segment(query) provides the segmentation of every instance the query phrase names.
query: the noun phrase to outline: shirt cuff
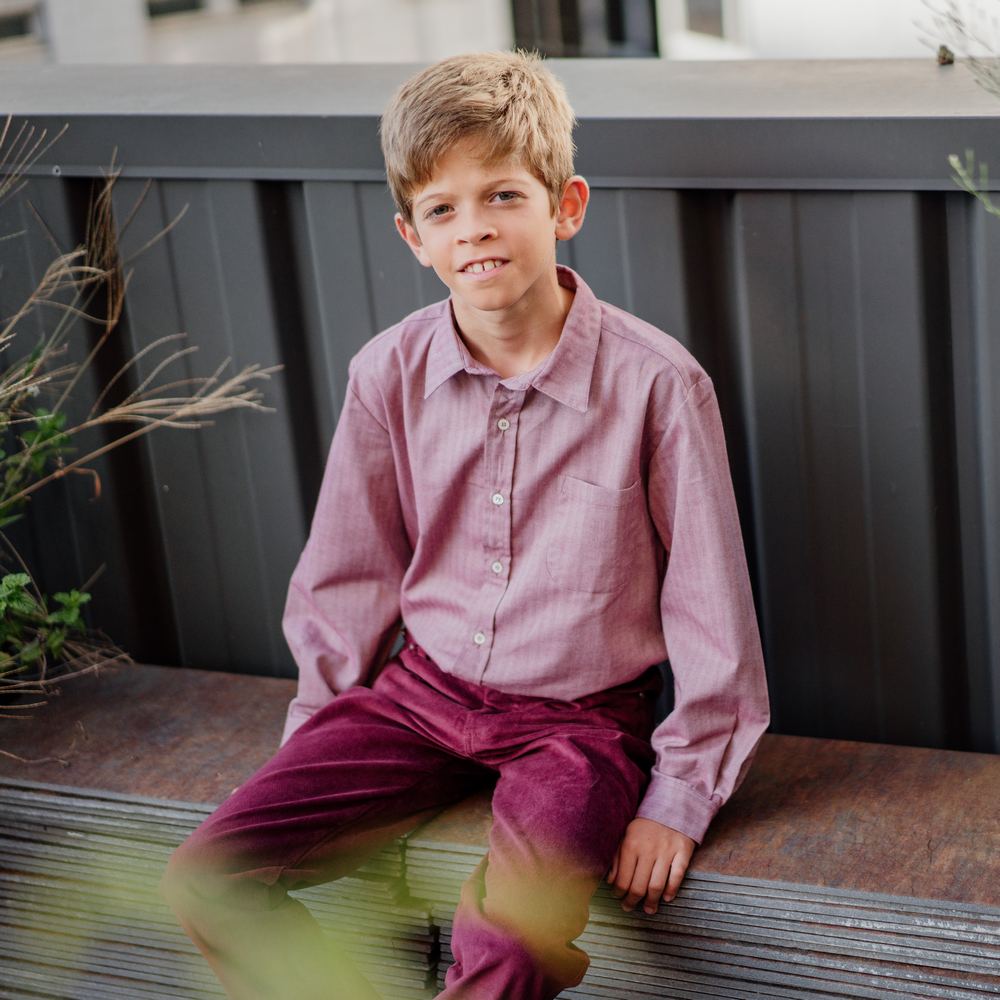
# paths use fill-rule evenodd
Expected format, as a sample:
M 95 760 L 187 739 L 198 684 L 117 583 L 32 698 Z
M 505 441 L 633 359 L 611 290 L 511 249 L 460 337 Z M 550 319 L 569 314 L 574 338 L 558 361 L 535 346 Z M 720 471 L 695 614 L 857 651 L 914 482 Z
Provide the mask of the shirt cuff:
M 703 797 L 680 779 L 659 774 L 654 770 L 647 790 L 635 816 L 653 820 L 685 834 L 701 844 L 710 823 L 722 804 Z

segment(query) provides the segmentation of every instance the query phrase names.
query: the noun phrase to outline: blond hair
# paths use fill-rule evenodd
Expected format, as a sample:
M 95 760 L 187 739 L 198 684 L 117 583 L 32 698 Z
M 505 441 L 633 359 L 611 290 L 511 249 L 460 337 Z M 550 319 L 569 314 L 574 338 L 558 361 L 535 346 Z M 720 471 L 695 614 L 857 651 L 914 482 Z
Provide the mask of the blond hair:
M 380 121 L 379 130 L 389 189 L 400 214 L 412 226 L 412 196 L 432 178 L 438 160 L 460 139 L 472 137 L 484 162 L 493 164 L 519 154 L 528 170 L 548 189 L 553 215 L 557 212 L 563 185 L 574 174 L 572 129 L 577 122 L 563 85 L 547 67 L 539 53 L 520 49 L 456 55 L 435 63 L 404 82 L 395 93 Z

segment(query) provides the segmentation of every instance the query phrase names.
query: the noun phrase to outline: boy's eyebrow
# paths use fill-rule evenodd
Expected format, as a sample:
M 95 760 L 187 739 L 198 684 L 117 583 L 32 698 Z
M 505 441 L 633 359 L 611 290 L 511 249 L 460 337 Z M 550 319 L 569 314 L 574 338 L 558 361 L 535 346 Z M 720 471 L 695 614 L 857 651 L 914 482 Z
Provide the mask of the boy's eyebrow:
M 499 184 L 510 183 L 520 183 L 519 179 L 515 177 L 500 177 L 492 180 L 483 185 L 482 190 L 486 190 Z M 416 208 L 426 201 L 441 198 L 445 198 L 449 197 L 448 192 L 433 192 L 424 195 L 414 203 L 413 207 Z

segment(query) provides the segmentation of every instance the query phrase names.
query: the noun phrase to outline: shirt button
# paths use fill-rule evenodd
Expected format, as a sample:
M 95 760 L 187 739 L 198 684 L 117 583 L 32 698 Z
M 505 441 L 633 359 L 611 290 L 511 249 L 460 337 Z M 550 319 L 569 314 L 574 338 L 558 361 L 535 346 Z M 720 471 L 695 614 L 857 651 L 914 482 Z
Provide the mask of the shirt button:
M 496 505 L 501 505 L 505 502 L 502 494 L 498 493 L 494 493 L 492 496 L 492 502 Z
M 491 566 L 493 571 L 498 574 L 503 571 L 503 564 L 499 561 L 494 561 Z
M 486 640 L 485 634 L 481 632 L 477 632 L 473 637 L 474 642 L 478 645 L 483 644 Z
M 501 418 L 496 422 L 499 429 L 503 431 L 507 430 L 510 426 L 510 421 L 506 418 Z

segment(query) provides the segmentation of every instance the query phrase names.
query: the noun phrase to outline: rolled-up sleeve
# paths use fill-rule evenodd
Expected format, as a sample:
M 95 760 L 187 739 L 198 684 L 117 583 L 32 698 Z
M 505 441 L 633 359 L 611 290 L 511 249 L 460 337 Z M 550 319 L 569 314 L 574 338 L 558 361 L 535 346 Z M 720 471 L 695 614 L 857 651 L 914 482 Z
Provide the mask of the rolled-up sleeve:
M 297 693 L 289 705 L 281 742 L 282 746 L 308 718 L 346 688 L 365 682 L 399 629 L 401 583 L 412 556 L 401 510 L 391 439 L 387 429 L 360 397 L 353 374 L 353 360 L 345 400 L 331 445 L 307 542 L 291 577 L 282 622 L 282 629 L 299 671 Z
M 668 657 L 674 679 L 674 708 L 651 735 L 656 758 L 648 788 L 636 815 L 663 823 L 701 842 L 714 815 L 742 782 L 770 719 L 765 667 L 720 413 L 712 380 L 706 376 L 693 383 L 665 429 L 650 462 L 648 495 L 651 515 L 667 553 L 667 566 L 660 593 L 660 610 Z

